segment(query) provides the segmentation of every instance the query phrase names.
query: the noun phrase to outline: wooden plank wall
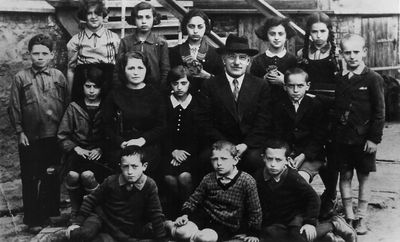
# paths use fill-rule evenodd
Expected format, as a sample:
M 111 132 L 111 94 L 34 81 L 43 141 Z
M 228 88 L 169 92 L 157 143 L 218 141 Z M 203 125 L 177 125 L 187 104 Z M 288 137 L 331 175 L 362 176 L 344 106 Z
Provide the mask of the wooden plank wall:
M 345 33 L 354 33 L 359 34 L 365 38 L 368 51 L 367 57 L 365 61 L 368 66 L 373 67 L 377 67 L 396 66 L 400 65 L 400 46 L 399 42 L 400 36 L 399 26 L 400 20 L 400 16 L 370 16 L 339 16 L 334 17 L 336 18 L 336 28 L 337 38 L 340 39 Z M 382 71 L 383 74 L 390 75 L 399 78 L 400 76 L 400 70 L 389 70 L 387 71 Z
M 367 41 L 368 54 L 366 60 L 367 65 L 371 67 L 381 67 L 396 66 L 400 65 L 400 15 L 368 16 L 362 15 L 358 16 L 350 15 L 334 15 L 330 17 L 333 21 L 337 46 L 339 46 L 340 38 L 347 33 L 354 33 L 359 34 L 365 37 Z M 257 38 L 254 32 L 264 21 L 264 16 L 257 14 L 219 15 L 216 19 L 210 14 L 211 19 L 216 20 L 214 31 L 223 30 L 219 25 L 218 20 L 221 19 L 228 23 L 233 23 L 237 26 L 233 28 L 225 28 L 231 30 L 233 33 L 246 36 L 249 40 L 251 47 L 256 48 L 261 52 L 265 51 L 268 47 L 267 43 Z M 287 47 L 290 52 L 295 53 L 303 46 L 303 41 L 302 37 L 297 36 L 288 43 Z M 295 23 L 304 28 L 305 22 L 307 15 L 297 14 L 290 16 Z M 389 70 L 380 72 L 400 79 L 400 74 L 399 70 Z M 227 35 L 228 33 L 219 32 L 219 34 Z M 225 20 L 230 18 L 232 21 Z

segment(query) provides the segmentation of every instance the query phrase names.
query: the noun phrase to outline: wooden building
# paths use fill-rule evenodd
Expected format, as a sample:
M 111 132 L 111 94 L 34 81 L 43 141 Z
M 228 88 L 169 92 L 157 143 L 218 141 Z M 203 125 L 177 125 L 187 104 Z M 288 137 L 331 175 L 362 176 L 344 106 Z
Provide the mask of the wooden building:
M 307 15 L 316 11 L 322 11 L 329 15 L 333 21 L 336 34 L 337 41 L 346 33 L 356 33 L 365 37 L 367 41 L 368 53 L 367 64 L 384 73 L 399 78 L 400 60 L 400 1 L 396 0 L 384 0 L 384 5 L 374 0 L 260 0 L 267 2 L 281 13 L 290 18 L 300 27 L 304 27 Z M 214 30 L 220 35 L 225 36 L 230 33 L 247 36 L 250 40 L 252 47 L 258 48 L 262 51 L 267 48 L 267 44 L 262 42 L 255 36 L 254 31 L 262 22 L 265 17 L 257 8 L 250 4 L 248 0 L 198 0 L 194 1 L 194 7 L 203 9 L 207 12 L 214 22 Z M 304 37 L 299 34 L 295 39 L 291 41 L 288 47 L 289 51 L 294 52 L 301 48 Z

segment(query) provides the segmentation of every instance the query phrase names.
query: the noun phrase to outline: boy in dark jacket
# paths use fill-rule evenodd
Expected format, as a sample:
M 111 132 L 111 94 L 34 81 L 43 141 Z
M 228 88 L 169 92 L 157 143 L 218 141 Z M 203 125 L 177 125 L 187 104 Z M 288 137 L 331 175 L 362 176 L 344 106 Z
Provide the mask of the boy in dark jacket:
M 281 138 L 288 142 L 292 149 L 293 163 L 289 165 L 298 170 L 299 174 L 308 182 L 312 181 L 313 177 L 317 174 L 319 169 L 324 162 L 324 145 L 327 133 L 327 121 L 324 117 L 323 107 L 320 101 L 313 96 L 306 94 L 310 86 L 307 73 L 299 68 L 292 68 L 287 71 L 284 78 L 285 82 L 284 88 L 287 95 L 283 95 L 279 97 L 279 101 L 273 103 L 272 113 L 274 137 Z
M 84 194 L 92 192 L 107 176 L 111 174 L 111 169 L 106 166 L 103 161 L 104 137 L 102 122 L 102 115 L 100 109 L 103 83 L 105 82 L 105 74 L 98 64 L 90 64 L 79 70 L 83 71 L 80 76 L 84 76 L 86 80 L 80 88 L 81 92 L 77 92 L 77 101 L 70 103 L 64 115 L 59 127 L 57 135 L 58 141 L 65 154 L 65 166 L 67 174 L 65 181 L 70 195 L 71 203 L 71 216 L 75 216 L 79 209 Z
M 319 198 L 314 190 L 295 170 L 288 167 L 287 164 L 291 161 L 289 145 L 285 142 L 280 140 L 270 140 L 267 144 L 264 155 L 264 159 L 265 167 L 257 173 L 256 179 L 263 216 L 262 232 L 261 239 L 265 241 L 281 242 L 312 241 L 317 238 L 321 238 L 332 232 L 336 235 L 342 237 L 347 242 L 352 242 L 356 241 L 356 234 L 352 227 L 347 224 L 341 217 L 335 216 L 328 222 L 318 224 L 317 218 L 319 214 L 320 202 Z
M 336 146 L 336 159 L 338 163 L 340 171 L 340 187 L 343 205 L 345 209 L 346 219 L 350 221 L 355 220 L 352 204 L 352 188 L 351 183 L 353 176 L 353 170 L 357 170 L 357 176 L 359 183 L 359 191 L 357 215 L 359 220 L 355 225 L 358 234 L 363 234 L 367 233 L 366 221 L 368 201 L 370 196 L 369 173 L 376 171 L 376 164 L 375 160 L 376 156 L 377 146 L 381 141 L 385 117 L 384 88 L 383 89 L 384 81 L 379 75 L 365 66 L 363 59 L 366 55 L 367 51 L 364 38 L 358 35 L 348 34 L 341 40 L 341 53 L 347 65 L 345 70 L 337 75 L 337 83 L 335 97 L 335 131 L 334 135 Z
M 59 197 L 60 187 L 55 175 L 55 168 L 59 163 L 61 153 L 57 144 L 56 134 L 58 126 L 70 98 L 69 87 L 66 79 L 60 71 L 48 66 L 53 57 L 53 42 L 49 36 L 38 34 L 29 41 L 28 48 L 32 62 L 32 66 L 17 73 L 12 83 L 10 92 L 9 113 L 11 124 L 15 128 L 18 138 L 21 171 L 24 217 L 24 223 L 28 225 L 31 232 L 39 232 L 48 217 L 59 215 Z
M 67 231 L 67 237 L 74 241 L 90 241 L 98 239 L 100 241 L 136 241 L 139 239 L 147 239 L 164 240 L 166 234 L 164 227 L 164 219 L 158 194 L 158 189 L 154 180 L 143 173 L 147 167 L 147 162 L 143 160 L 143 150 L 139 147 L 133 146 L 129 146 L 122 151 L 120 166 L 121 173 L 110 176 L 104 180 L 100 187 L 86 197 L 83 202 L 74 225 L 70 226 Z

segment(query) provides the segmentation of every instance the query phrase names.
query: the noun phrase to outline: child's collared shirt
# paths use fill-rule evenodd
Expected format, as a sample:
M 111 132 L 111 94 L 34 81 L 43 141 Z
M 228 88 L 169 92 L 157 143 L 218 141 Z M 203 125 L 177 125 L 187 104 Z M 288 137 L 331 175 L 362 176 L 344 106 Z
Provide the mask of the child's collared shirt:
M 121 173 L 118 178 L 119 185 L 122 187 L 126 186 L 125 187 L 125 188 L 127 191 L 131 191 L 133 188 L 134 186 L 137 190 L 141 191 L 143 188 L 147 180 L 147 176 L 144 174 L 141 175 L 137 181 L 133 183 L 129 183 L 122 175 Z
M 49 68 L 39 71 L 31 67 L 17 73 L 12 83 L 9 106 L 9 113 L 12 124 L 18 134 L 24 132 L 29 141 L 56 136 L 60 121 L 69 102 L 70 97 L 68 84 L 65 77 L 58 69 Z
M 190 104 L 192 100 L 192 98 L 193 98 L 191 94 L 188 94 L 185 100 L 183 101 L 178 100 L 174 95 L 170 95 L 170 100 L 173 108 L 175 108 L 180 105 L 183 108 L 181 109 L 186 109 Z
M 223 184 L 218 180 L 215 172 L 210 173 L 205 176 L 200 184 L 195 191 L 184 204 L 181 212 L 188 215 L 190 220 L 190 215 L 196 211 L 194 210 L 201 208 L 208 214 L 211 219 L 227 227 L 232 230 L 232 232 L 238 231 L 244 225 L 247 229 L 247 233 L 249 236 L 258 234 L 261 224 L 261 210 L 256 184 L 254 178 L 245 172 L 239 171 L 230 183 Z
M 310 60 L 318 60 L 323 59 L 329 57 L 330 53 L 331 47 L 330 43 L 328 43 L 326 44 L 320 48 L 315 47 L 315 45 L 311 44 L 309 50 L 308 56 Z M 300 50 L 299 53 L 302 54 L 302 50 Z
M 216 173 L 217 180 L 224 184 L 227 184 L 234 180 L 235 177 L 238 173 L 239 172 L 237 168 L 235 167 L 231 174 L 226 176 L 221 175 L 217 174 Z
M 282 58 L 286 55 L 287 51 L 285 47 L 281 52 L 277 53 L 275 53 L 271 52 L 268 48 L 265 52 L 265 55 L 270 58 L 275 58 L 273 57 Z
M 351 71 L 347 69 L 343 70 L 342 72 L 342 76 L 344 76 L 348 75 L 348 79 L 349 79 L 354 75 L 361 75 L 361 74 L 363 71 L 365 67 L 366 67 L 364 62 L 361 62 L 361 63 L 355 70 Z
M 87 28 L 86 28 L 77 34 L 73 36 L 67 45 L 69 60 L 68 64 L 70 68 L 74 68 L 78 65 L 85 64 L 101 63 L 114 64 L 116 63 L 116 57 L 119 46 L 120 40 L 119 36 L 115 33 L 103 27 L 96 32 L 93 32 Z

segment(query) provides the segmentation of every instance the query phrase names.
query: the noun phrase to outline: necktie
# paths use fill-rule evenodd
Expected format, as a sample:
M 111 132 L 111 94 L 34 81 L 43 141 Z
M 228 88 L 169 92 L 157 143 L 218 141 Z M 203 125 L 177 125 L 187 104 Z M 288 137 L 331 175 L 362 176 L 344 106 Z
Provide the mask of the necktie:
M 299 107 L 299 102 L 297 101 L 298 102 L 293 102 L 294 107 L 295 111 L 296 113 Z
M 238 97 L 239 93 L 239 83 L 237 79 L 234 79 L 233 82 L 233 87 L 234 85 L 233 91 L 233 95 L 236 102 L 237 102 Z

